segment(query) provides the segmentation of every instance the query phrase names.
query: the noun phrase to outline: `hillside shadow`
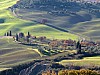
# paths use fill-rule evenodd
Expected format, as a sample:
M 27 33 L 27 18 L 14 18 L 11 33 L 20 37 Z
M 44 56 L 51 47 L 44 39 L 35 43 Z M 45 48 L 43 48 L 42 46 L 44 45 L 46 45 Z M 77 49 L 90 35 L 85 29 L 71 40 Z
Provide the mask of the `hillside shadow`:
M 64 29 L 63 29 L 59 27 L 54 26 L 50 24 L 44 24 L 50 27 L 54 28 L 60 31 L 67 32 L 69 31 Z
M 24 23 L 19 26 L 22 27 L 33 26 L 37 24 L 36 22 L 32 22 L 28 23 Z M 22 18 L 21 17 L 21 19 L 22 19 Z
M 26 46 L 38 46 L 38 44 L 31 44 L 19 43 Z
M 1 18 L 0 19 L 0 23 L 4 23 L 5 21 L 5 19 Z
M 46 23 L 43 25 L 45 25 L 58 30 L 64 32 L 68 32 L 68 30 L 63 29 L 59 27 L 54 26 L 51 24 Z M 35 20 L 31 20 L 33 21 L 37 23 L 37 24 L 40 23 L 40 24 L 42 23 Z
M 91 21 L 92 19 L 91 15 L 86 14 L 83 16 L 78 15 L 72 16 L 69 20 L 70 24 L 75 24 L 80 22 Z

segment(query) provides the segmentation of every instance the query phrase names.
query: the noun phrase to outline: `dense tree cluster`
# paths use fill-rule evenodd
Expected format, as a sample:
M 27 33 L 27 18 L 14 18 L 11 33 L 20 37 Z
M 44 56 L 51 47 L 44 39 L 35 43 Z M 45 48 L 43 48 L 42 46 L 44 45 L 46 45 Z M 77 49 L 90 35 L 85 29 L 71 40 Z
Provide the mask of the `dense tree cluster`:
M 64 0 L 20 0 L 20 2 L 19 0 L 17 4 L 12 7 L 17 8 L 26 8 L 30 9 L 28 8 L 39 10 L 46 11 L 50 14 L 57 15 L 62 15 L 60 16 L 64 15 L 73 14 L 74 15 L 78 12 L 82 10 L 85 11 L 89 12 L 90 13 L 98 16 L 100 13 L 100 3 L 93 4 L 95 3 L 81 2 L 79 3 L 75 1 L 70 2 L 72 1 L 68 0 L 70 1 Z

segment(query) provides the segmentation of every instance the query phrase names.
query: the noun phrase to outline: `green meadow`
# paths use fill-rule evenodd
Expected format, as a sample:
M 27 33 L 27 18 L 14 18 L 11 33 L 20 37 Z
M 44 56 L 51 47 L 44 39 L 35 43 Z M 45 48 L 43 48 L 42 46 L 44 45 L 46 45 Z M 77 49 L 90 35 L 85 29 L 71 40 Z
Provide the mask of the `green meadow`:
M 11 12 L 8 8 L 15 4 L 16 4 L 17 0 L 0 0 L 0 36 L 2 36 L 7 32 L 11 30 L 13 34 L 19 33 L 20 32 L 24 32 L 26 35 L 28 31 L 29 31 L 31 35 L 36 36 L 45 36 L 50 39 L 70 39 L 77 40 L 78 38 L 78 36 L 74 34 L 69 33 L 58 30 L 52 27 L 48 26 L 44 24 L 40 24 L 33 21 L 25 20 L 21 19 L 16 17 L 13 12 Z M 37 59 L 40 59 L 41 55 L 42 56 L 40 52 L 36 50 L 33 50 L 31 47 L 19 44 L 15 42 L 11 39 L 7 38 L 9 39 L 0 39 L 0 71 L 3 70 L 10 68 L 13 66 L 14 66 L 28 62 L 33 61 Z M 78 24 L 72 28 L 71 29 L 71 30 L 88 36 L 91 35 L 95 34 L 96 33 L 97 35 L 99 34 L 99 30 L 100 26 L 99 24 L 100 22 L 96 20 L 96 21 L 81 23 Z M 95 57 L 85 58 L 81 60 L 63 60 L 60 62 L 59 63 L 64 65 L 72 63 L 72 64 L 79 65 L 84 65 L 89 64 L 100 65 L 100 57 L 98 56 L 99 57 Z M 99 36 L 95 36 L 97 37 L 93 36 L 97 39 L 98 39 Z M 80 30 L 81 29 L 83 28 L 84 31 Z M 84 23 L 84 28 L 83 26 Z M 85 26 L 85 30 L 84 29 Z M 61 55 L 60 53 L 59 55 Z M 63 56 L 63 53 L 62 54 Z
M 1 36 L 5 34 L 3 33 L 9 32 L 7 31 L 12 30 L 13 34 L 20 32 L 24 32 L 26 35 L 28 31 L 34 36 L 45 36 L 49 38 L 54 39 L 54 38 L 57 39 L 77 39 L 78 37 L 76 35 L 61 31 L 56 29 L 42 24 L 38 24 L 32 21 L 23 20 L 16 17 L 14 15 L 11 11 L 6 8 L 10 7 L 16 3 L 16 1 L 12 0 L 4 0 L 6 1 L 2 0 L 4 1 L 1 0 L 0 3 L 0 23 L 1 21 L 0 26 L 0 34 Z
M 0 36 L 2 36 L 7 32 L 11 30 L 13 34 L 20 32 L 24 32 L 26 35 L 28 31 L 34 36 L 46 36 L 47 38 L 54 39 L 77 39 L 78 37 L 76 35 L 65 32 L 63 32 L 54 28 L 41 24 L 38 24 L 34 22 L 20 19 L 14 16 L 14 14 L 9 10 L 7 9 L 10 7 L 15 4 L 16 4 L 17 0 L 0 0 Z M 41 57 L 41 55 L 36 51 L 31 49 L 30 47 L 21 45 L 15 42 L 11 39 L 7 38 L 9 39 L 0 39 L 0 53 L 1 51 L 0 58 L 0 71 L 3 70 L 10 68 L 13 66 L 28 62 L 32 61 Z
M 94 57 L 85 57 L 84 59 L 78 60 L 74 59 L 76 60 L 63 60 L 59 62 L 60 64 L 65 65 L 71 65 L 72 64 L 78 66 L 84 66 L 82 65 L 87 66 L 96 66 L 100 65 L 100 56 L 96 56 Z
M 93 20 L 85 22 L 78 23 L 76 26 L 75 24 L 73 28 L 71 28 L 71 31 L 78 32 L 80 34 L 88 36 L 90 39 L 95 40 L 100 40 L 100 19 L 93 19 Z
M 77 4 L 75 9 L 72 3 L 70 6 L 71 7 L 70 10 L 66 8 L 65 9 L 69 10 L 67 11 L 71 11 L 75 14 L 68 13 L 63 16 L 60 15 L 60 16 L 56 14 L 55 16 L 53 12 L 52 14 L 54 15 L 48 14 L 47 13 L 48 11 L 43 10 L 43 11 L 36 9 L 38 10 L 34 9 L 33 10 L 27 9 L 28 6 L 30 7 L 28 8 L 32 7 L 29 5 L 28 4 L 28 2 L 22 1 L 20 2 L 22 3 L 26 3 L 27 6 L 26 7 L 26 9 L 25 7 L 24 9 L 25 5 L 23 5 L 21 6 L 19 2 L 18 6 L 19 4 L 19 8 L 16 9 L 15 8 L 15 12 L 16 12 L 18 17 L 20 17 L 25 20 L 30 20 L 30 21 L 34 20 L 36 21 L 40 20 L 44 18 L 47 19 L 49 25 L 50 23 L 53 26 L 59 27 L 64 29 L 66 30 L 70 30 L 71 32 L 78 33 L 83 36 L 87 36 L 88 37 L 93 40 L 98 41 L 100 38 L 100 12 L 96 12 L 99 11 L 100 6 L 98 3 L 97 5 L 95 4 L 91 5 L 93 4 L 89 4 L 87 5 L 83 3 L 83 6 L 86 6 L 87 8 L 84 7 L 83 9 L 80 5 L 80 3 L 78 7 Z M 73 12 L 73 10 L 78 10 L 77 12 Z M 53 10 L 52 8 L 49 9 Z M 21 7 L 22 7 L 21 10 L 20 7 Z M 92 11 L 95 10 L 95 12 Z M 84 38 L 88 39 L 86 37 Z M 58 7 L 60 8 L 59 5 Z
M 19 43 L 12 41 L 14 40 L 9 38 L 7 39 L 0 39 L 0 70 L 4 70 L 13 67 L 11 66 L 16 66 L 17 65 L 26 63 L 36 60 L 38 60 L 41 56 L 39 53 L 32 49 L 32 47 L 24 45 L 18 44 Z

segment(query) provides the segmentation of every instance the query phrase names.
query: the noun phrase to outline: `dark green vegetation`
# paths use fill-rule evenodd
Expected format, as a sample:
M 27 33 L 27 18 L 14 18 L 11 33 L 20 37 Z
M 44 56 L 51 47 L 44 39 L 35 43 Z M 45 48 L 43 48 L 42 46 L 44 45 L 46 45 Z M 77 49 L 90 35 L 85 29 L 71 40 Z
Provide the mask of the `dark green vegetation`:
M 39 1 L 31 0 L 22 0 L 17 3 L 17 4 L 13 6 L 14 8 L 14 10 L 18 17 L 24 19 L 34 21 L 34 20 L 38 22 L 41 22 L 42 19 L 47 19 L 47 21 L 46 25 L 49 25 L 62 28 L 66 30 L 66 29 L 69 30 L 76 32 L 89 37 L 90 38 L 91 36 L 91 39 L 95 40 L 99 40 L 100 36 L 100 35 L 99 31 L 100 32 L 99 28 L 100 30 L 100 24 L 99 26 L 100 22 L 99 23 L 100 19 L 100 3 L 96 4 L 88 3 L 84 3 L 68 2 L 64 1 L 64 2 L 61 0 L 60 1 L 56 0 L 47 0 L 49 1 L 45 0 L 37 0 Z

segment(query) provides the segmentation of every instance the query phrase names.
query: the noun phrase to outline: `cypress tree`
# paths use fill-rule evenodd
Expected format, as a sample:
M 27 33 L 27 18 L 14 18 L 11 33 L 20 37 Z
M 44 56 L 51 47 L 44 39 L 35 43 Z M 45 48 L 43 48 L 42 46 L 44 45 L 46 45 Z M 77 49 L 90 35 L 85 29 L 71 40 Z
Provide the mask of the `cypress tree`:
M 12 32 L 10 30 L 9 36 L 12 36 Z
M 28 31 L 28 35 L 30 35 L 30 33 Z
M 7 36 L 5 32 L 4 36 Z
M 30 33 L 29 31 L 27 36 L 28 36 L 29 39 L 30 37 Z
M 79 47 L 80 42 L 78 41 L 76 45 L 76 49 L 80 48 Z
M 79 44 L 78 48 L 78 52 L 76 53 L 80 54 L 81 52 L 81 44 Z
M 26 40 L 29 44 L 29 37 L 27 35 Z
M 9 36 L 9 33 L 7 31 L 7 36 Z
M 19 38 L 17 33 L 16 36 L 16 41 L 19 41 Z

